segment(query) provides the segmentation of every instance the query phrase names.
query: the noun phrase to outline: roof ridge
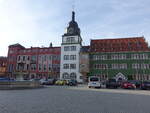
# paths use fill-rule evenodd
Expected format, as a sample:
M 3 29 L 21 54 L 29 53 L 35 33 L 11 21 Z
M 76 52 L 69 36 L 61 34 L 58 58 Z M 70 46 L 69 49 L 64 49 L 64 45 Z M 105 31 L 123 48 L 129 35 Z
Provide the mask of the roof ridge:
M 120 38 L 114 38 L 102 39 L 90 39 L 93 40 L 120 40 L 133 39 L 143 39 L 145 37 L 141 36 L 143 37 L 132 37 Z

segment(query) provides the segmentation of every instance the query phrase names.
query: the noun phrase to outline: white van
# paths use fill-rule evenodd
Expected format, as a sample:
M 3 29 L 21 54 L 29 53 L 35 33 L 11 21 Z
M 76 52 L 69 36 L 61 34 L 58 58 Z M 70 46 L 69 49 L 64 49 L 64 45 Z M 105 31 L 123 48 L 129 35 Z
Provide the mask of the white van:
M 100 81 L 100 78 L 96 76 L 91 76 L 90 78 L 89 76 L 88 83 L 88 87 L 90 88 L 94 87 L 92 88 L 101 88 L 101 84 L 102 85 Z

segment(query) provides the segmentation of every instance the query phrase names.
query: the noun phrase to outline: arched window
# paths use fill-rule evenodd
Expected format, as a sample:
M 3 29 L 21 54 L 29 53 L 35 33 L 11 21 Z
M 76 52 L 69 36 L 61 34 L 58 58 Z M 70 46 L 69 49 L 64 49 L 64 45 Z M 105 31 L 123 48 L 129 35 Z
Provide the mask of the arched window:
M 63 73 L 63 77 L 61 78 L 66 79 L 70 78 L 69 77 L 69 74 L 67 73 Z
M 70 79 L 76 79 L 76 73 L 71 73 L 70 75 Z

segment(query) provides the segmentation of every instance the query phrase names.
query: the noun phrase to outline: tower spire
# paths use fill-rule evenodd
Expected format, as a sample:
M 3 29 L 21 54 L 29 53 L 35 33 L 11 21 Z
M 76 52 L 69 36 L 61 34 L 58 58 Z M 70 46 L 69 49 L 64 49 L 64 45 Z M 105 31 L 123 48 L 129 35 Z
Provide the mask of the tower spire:
M 69 21 L 69 26 L 67 28 L 67 32 L 63 35 L 66 36 L 73 36 L 77 35 L 80 36 L 80 27 L 79 29 L 78 24 L 75 19 L 75 15 L 74 6 L 75 6 L 73 3 L 72 8 L 72 16 L 71 14 L 72 17 L 70 23 Z
M 75 21 L 75 10 L 74 12 L 75 8 L 75 0 L 73 0 L 72 11 L 72 21 Z
M 76 12 L 72 11 L 72 21 L 75 21 L 75 13 Z

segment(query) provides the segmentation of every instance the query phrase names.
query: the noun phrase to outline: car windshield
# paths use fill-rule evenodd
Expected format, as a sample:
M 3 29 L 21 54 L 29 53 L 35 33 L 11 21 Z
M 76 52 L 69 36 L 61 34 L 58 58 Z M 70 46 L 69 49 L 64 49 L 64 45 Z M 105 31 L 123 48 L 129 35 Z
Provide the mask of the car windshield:
M 70 79 L 72 80 L 68 80 L 72 82 L 73 81 L 74 82 L 76 80 Z
M 142 82 L 145 84 L 150 84 L 150 81 L 144 81 L 146 82 Z
M 137 82 L 135 81 L 128 81 L 128 83 L 136 84 L 135 83 Z
M 116 82 L 116 80 L 114 79 L 109 79 L 109 82 Z
M 95 77 L 91 78 L 90 77 L 90 81 L 99 81 L 99 79 Z

